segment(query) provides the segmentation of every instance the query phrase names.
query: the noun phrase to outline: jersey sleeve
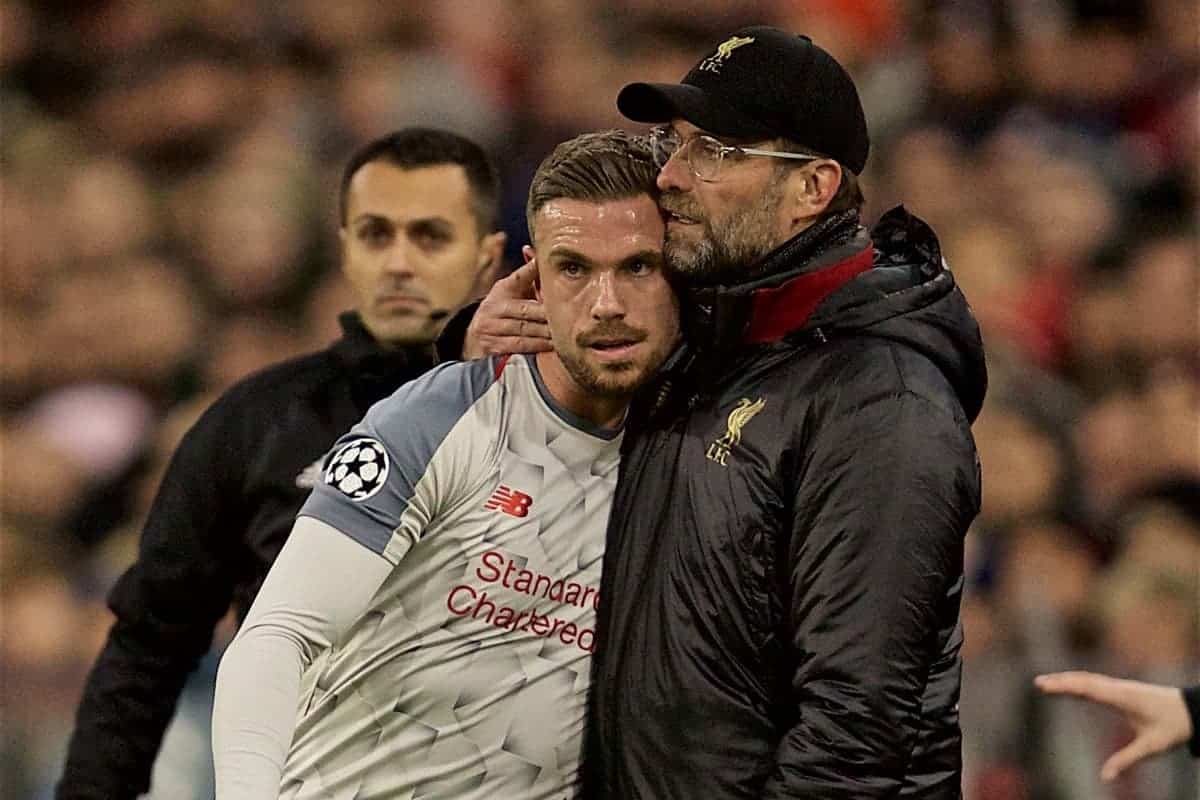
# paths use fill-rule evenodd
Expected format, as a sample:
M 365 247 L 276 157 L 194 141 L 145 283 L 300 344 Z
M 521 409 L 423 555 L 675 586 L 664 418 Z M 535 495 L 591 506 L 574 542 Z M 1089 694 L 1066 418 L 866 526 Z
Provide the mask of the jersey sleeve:
M 318 653 L 331 647 L 367 609 L 392 567 L 350 541 L 338 531 L 310 518 L 299 519 L 263 584 L 241 629 L 222 657 L 217 680 L 212 721 L 212 737 L 217 797 L 244 800 L 277 798 L 289 744 L 293 737 L 303 676 Z
M 324 460 L 319 481 L 298 514 L 321 520 L 396 565 L 422 536 L 432 520 L 461 501 L 486 473 L 486 466 L 495 459 L 504 393 L 494 358 L 444 364 L 373 406 L 361 422 L 340 438 Z

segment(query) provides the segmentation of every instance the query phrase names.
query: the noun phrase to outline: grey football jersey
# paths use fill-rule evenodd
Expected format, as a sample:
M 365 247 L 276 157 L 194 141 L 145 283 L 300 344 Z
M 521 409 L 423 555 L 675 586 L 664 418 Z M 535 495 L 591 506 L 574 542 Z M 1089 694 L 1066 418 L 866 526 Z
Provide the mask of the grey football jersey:
M 605 530 L 617 474 L 620 435 L 593 428 L 554 404 L 540 379 L 532 356 L 443 365 L 372 408 L 362 422 L 338 442 L 324 463 L 321 479 L 301 512 L 337 528 L 395 566 L 363 616 L 306 671 L 296 729 L 284 770 L 281 797 L 290 800 L 356 800 L 418 798 L 565 798 L 575 793 Z

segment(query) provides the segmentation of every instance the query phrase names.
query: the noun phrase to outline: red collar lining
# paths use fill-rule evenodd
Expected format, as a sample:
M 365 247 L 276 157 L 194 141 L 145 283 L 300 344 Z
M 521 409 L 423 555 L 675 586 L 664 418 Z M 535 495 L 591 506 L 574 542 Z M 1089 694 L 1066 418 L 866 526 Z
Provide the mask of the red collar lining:
M 743 337 L 747 343 L 763 343 L 775 341 L 804 326 L 817 306 L 834 291 L 871 267 L 874 259 L 874 245 L 869 245 L 856 254 L 821 270 L 800 275 L 779 286 L 757 290 L 752 293 L 751 319 Z

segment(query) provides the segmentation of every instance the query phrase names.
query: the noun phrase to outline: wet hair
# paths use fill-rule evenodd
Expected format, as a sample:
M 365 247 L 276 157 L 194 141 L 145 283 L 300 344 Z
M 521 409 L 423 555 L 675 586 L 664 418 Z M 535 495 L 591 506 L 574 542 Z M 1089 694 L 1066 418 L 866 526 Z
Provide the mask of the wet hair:
M 339 218 L 343 226 L 347 224 L 349 187 L 354 176 L 360 168 L 369 163 L 384 162 L 405 169 L 447 165 L 460 165 L 464 171 L 471 190 L 471 203 L 480 237 L 496 229 L 499 213 L 500 191 L 496 168 L 492 161 L 478 144 L 460 135 L 442 129 L 411 127 L 395 131 L 366 144 L 352 155 L 342 174 L 339 197 Z
M 532 178 L 526 209 L 527 224 L 532 239 L 536 214 L 545 204 L 558 199 L 567 199 L 599 202 L 632 198 L 645 193 L 655 198 L 657 169 L 653 163 L 648 138 L 618 130 L 609 130 L 584 134 L 559 144 L 541 164 Z

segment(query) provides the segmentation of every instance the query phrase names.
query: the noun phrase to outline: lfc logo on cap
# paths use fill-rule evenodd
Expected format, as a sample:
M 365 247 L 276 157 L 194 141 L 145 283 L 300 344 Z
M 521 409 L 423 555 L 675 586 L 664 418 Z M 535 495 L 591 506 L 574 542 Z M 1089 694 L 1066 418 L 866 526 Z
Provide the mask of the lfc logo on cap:
M 736 49 L 755 41 L 754 37 L 741 37 L 734 35 L 719 45 L 714 55 L 704 59 L 699 66 L 699 70 L 719 73 L 720 69 Z

